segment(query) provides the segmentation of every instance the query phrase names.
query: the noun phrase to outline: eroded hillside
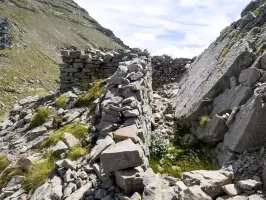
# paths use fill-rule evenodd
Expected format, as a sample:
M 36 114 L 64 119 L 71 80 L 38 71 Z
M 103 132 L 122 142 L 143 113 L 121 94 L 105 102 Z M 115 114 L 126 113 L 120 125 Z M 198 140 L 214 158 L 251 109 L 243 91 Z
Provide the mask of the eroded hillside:
M 58 1 L 50 0 L 37 0 L 31 1 L 15 0 L 11 0 L 0 4 L 1 24 L 1 33 L 8 33 L 1 38 L 1 44 L 4 50 L 0 50 L 0 115 L 3 115 L 7 108 L 17 100 L 25 96 L 36 94 L 41 95 L 50 90 L 54 90 L 57 86 L 57 80 L 59 75 L 58 64 L 60 57 L 59 50 L 70 46 L 84 49 L 90 45 L 98 48 L 119 49 L 126 47 L 121 40 L 115 37 L 111 31 L 102 27 L 83 9 L 71 0 Z M 3 45 L 7 40 L 7 36 L 9 40 L 7 45 Z

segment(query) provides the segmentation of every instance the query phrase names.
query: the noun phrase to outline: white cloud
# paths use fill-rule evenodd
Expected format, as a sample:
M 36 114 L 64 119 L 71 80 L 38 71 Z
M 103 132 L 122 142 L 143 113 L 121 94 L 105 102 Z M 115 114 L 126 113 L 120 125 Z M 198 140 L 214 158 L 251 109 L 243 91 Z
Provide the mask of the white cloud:
M 111 4 L 109 0 L 89 0 L 74 0 L 87 10 L 92 17 L 98 21 L 101 25 L 110 29 L 128 45 L 132 47 L 138 47 L 149 50 L 154 54 L 161 54 L 166 53 L 175 57 L 192 57 L 197 55 L 212 42 L 215 38 L 219 36 L 220 31 L 239 17 L 241 11 L 250 0 L 163 0 L 136 0 L 132 1 L 128 0 L 113 0 Z

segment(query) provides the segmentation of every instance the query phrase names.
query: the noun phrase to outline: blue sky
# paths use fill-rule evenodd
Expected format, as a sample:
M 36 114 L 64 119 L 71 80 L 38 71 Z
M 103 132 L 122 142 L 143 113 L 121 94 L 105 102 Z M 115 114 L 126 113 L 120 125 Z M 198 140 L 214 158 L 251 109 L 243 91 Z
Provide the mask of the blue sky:
M 162 0 L 112 0 L 110 4 L 110 0 L 75 0 L 79 5 L 87 10 L 91 16 L 103 26 L 110 29 L 130 47 L 138 47 L 143 49 L 147 49 L 154 55 L 168 54 L 174 57 L 191 57 L 199 55 L 212 42 L 218 37 L 221 30 L 240 17 L 241 10 L 252 0 Z

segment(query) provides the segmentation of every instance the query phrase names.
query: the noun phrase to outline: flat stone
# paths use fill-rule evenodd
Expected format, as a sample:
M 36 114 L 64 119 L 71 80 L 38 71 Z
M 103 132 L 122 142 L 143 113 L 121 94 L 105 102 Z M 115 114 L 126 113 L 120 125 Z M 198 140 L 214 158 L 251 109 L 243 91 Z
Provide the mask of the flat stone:
M 142 155 L 143 152 L 140 152 L 140 150 L 137 146 L 137 145 L 133 143 L 131 139 L 126 140 L 118 143 L 114 146 L 112 146 L 108 147 L 105 151 L 103 151 L 100 157 L 102 169 L 106 172 L 110 172 L 139 166 L 143 164 Z
M 121 122 L 121 118 L 119 116 L 106 113 L 104 113 L 102 117 L 102 120 L 111 122 L 116 123 Z
M 47 128 L 42 126 L 40 127 L 38 127 L 28 132 L 27 131 L 26 137 L 28 141 L 30 141 L 46 133 L 47 133 Z
M 58 168 L 63 168 L 67 170 L 69 169 L 74 170 L 76 170 L 76 162 L 72 161 L 68 159 L 63 159 L 65 160 L 60 160 L 55 163 Z
M 122 128 L 119 129 L 114 132 L 114 138 L 119 140 L 123 140 L 130 139 L 134 142 L 135 142 L 136 144 L 137 140 L 138 129 L 136 125 L 132 125 L 130 126 L 129 126 Z
M 76 199 L 79 200 L 83 198 L 84 194 L 92 188 L 92 184 L 93 183 L 89 182 L 83 186 L 79 189 L 77 190 L 64 200 L 72 200 Z
M 182 191 L 178 194 L 179 199 L 182 200 L 212 200 L 212 198 L 203 192 L 199 186 L 195 185 L 195 186 L 190 187 Z
M 241 194 L 241 189 L 235 184 L 229 184 L 227 185 L 226 185 L 222 187 L 225 193 L 229 195 L 230 196 L 237 196 L 235 195 Z
M 199 185 L 202 190 L 208 195 L 213 198 L 224 193 L 222 186 L 232 183 L 233 175 L 234 174 L 226 171 L 213 171 L 197 170 L 199 171 L 184 172 L 182 176 L 182 180 L 185 184 L 186 186 L 190 187 L 194 185 Z
M 80 142 L 76 137 L 69 133 L 64 133 L 63 137 L 61 138 L 64 143 L 70 148 L 71 148 L 77 145 L 80 145 Z
M 137 109 L 133 109 L 135 110 L 128 110 L 122 111 L 123 115 L 126 117 L 136 117 L 140 115 L 139 110 Z
M 249 179 L 247 180 L 242 180 L 237 182 L 237 185 L 241 188 L 245 190 L 247 190 L 260 189 L 260 188 L 262 185 L 262 183 L 256 180 Z
M 265 200 L 266 199 L 264 195 L 260 194 L 255 194 L 250 196 L 249 196 L 248 200 Z
M 96 190 L 95 194 L 95 198 L 98 199 L 102 199 L 108 195 L 108 192 L 106 190 L 102 189 L 97 189 L 99 190 Z
M 51 148 L 51 151 L 56 154 L 59 154 L 65 152 L 68 148 L 68 147 L 63 141 L 59 141 L 56 145 Z

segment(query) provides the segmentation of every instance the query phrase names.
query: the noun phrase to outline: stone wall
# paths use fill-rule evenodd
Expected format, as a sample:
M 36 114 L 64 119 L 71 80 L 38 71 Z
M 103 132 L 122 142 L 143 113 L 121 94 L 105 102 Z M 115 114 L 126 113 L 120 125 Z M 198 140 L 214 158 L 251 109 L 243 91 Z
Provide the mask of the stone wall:
M 103 79 L 110 77 L 116 70 L 119 65 L 119 62 L 129 61 L 135 58 L 143 56 L 148 55 L 147 51 L 142 51 L 138 49 L 122 50 L 118 52 L 114 51 L 105 52 L 100 50 L 90 48 L 83 52 L 81 51 L 73 51 L 65 50 L 61 52 L 63 61 L 63 64 L 60 64 L 60 90 L 68 90 L 75 86 L 79 86 L 86 82 L 91 82 L 93 77 Z M 154 88 L 163 86 L 161 84 L 177 81 L 180 76 L 186 71 L 186 65 L 192 62 L 190 59 L 173 59 L 168 56 L 156 56 L 152 58 L 152 68 L 153 72 Z
M 0 15 L 0 50 L 1 50 L 5 49 L 10 48 L 11 44 L 11 39 L 8 33 L 9 24 L 6 18 L 5 18 Z

